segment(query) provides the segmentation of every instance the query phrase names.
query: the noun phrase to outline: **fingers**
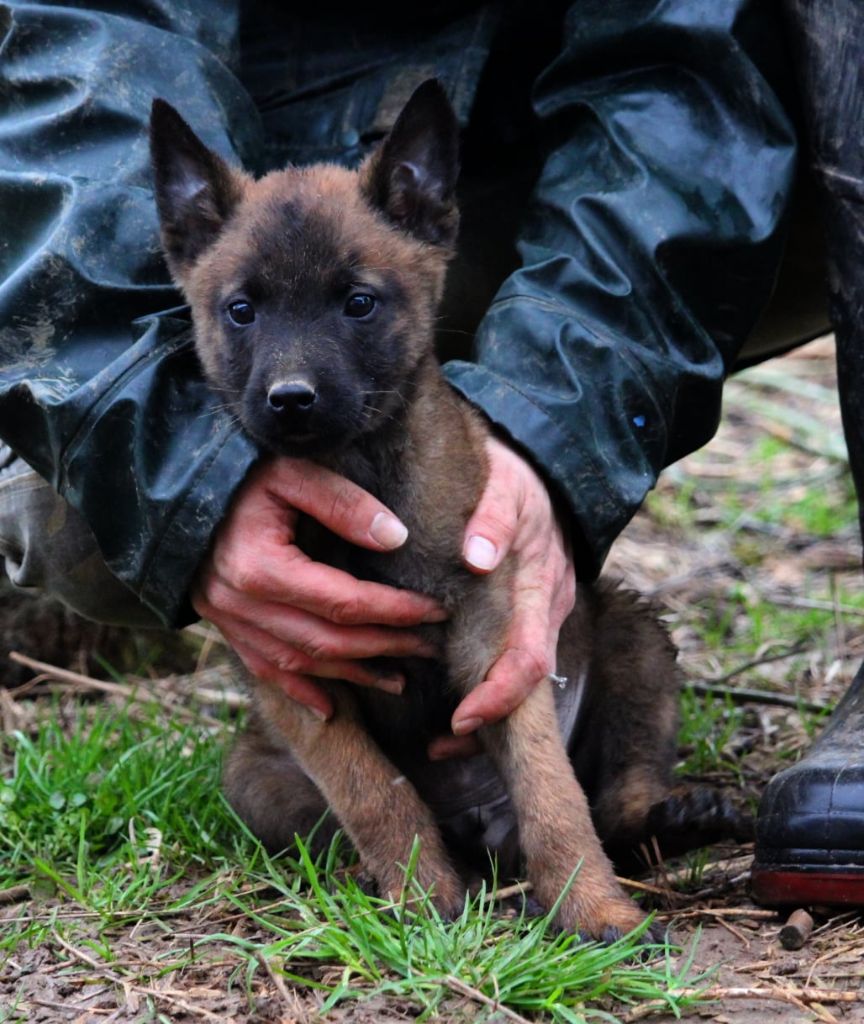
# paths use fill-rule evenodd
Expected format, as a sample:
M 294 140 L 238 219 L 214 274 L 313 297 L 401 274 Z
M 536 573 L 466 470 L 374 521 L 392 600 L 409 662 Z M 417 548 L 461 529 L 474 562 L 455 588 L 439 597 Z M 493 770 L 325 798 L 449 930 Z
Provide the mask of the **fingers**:
M 217 533 L 213 548 L 200 573 L 200 587 L 211 604 L 219 607 L 221 597 L 216 588 L 219 584 L 251 598 L 296 606 L 336 624 L 375 623 L 404 627 L 446 618 L 440 606 L 429 597 L 368 582 L 360 582 L 344 572 L 312 561 L 294 544 L 298 511 L 286 499 L 298 495 L 308 513 L 326 523 L 334 522 L 333 509 L 340 506 L 333 493 L 340 488 L 355 498 L 359 509 L 370 504 L 375 516 L 385 507 L 349 481 L 304 461 L 277 457 L 255 468 L 241 487 Z
M 363 659 L 384 656 L 392 657 L 407 656 L 433 657 L 437 652 L 427 641 L 412 631 L 372 625 L 343 626 L 334 624 L 304 610 L 279 603 L 256 600 L 217 584 L 210 587 L 206 595 L 199 591 L 193 596 L 193 604 L 200 615 L 216 625 L 225 635 L 243 633 L 246 628 L 253 627 L 288 645 L 314 662 L 329 662 L 345 659 Z
M 257 545 L 251 538 L 246 542 L 216 545 L 211 563 L 212 571 L 207 584 L 211 603 L 219 605 L 223 587 L 251 598 L 294 606 L 336 624 L 381 623 L 393 626 L 413 626 L 423 623 L 444 621 L 446 614 L 436 601 L 426 596 L 376 583 L 360 581 L 343 571 L 312 561 L 294 544 L 281 544 L 275 552 L 268 546 Z
M 226 633 L 226 638 L 245 666 L 252 674 L 261 680 L 279 685 L 286 695 L 304 705 L 323 722 L 327 720 L 333 715 L 333 704 L 325 690 L 306 677 L 297 673 L 280 670 L 260 655 L 255 648 L 247 645 L 236 636 L 229 637 Z
M 481 748 L 478 739 L 474 735 L 460 736 L 445 735 L 434 738 L 427 747 L 427 755 L 431 761 L 445 760 L 455 758 L 465 758 L 473 756 L 480 752 Z
M 347 479 L 310 461 L 282 456 L 270 460 L 260 468 L 258 480 L 270 494 L 286 504 L 311 516 L 335 533 L 352 543 L 375 550 L 393 551 L 404 543 L 408 535 L 407 528 L 388 508 L 366 491 Z
M 549 662 L 545 649 L 539 654 L 537 649 L 525 650 L 510 648 L 504 652 L 488 672 L 485 680 L 475 688 L 460 704 L 454 713 L 451 728 L 456 736 L 462 736 L 472 733 L 482 726 L 502 719 L 516 709 L 549 674 Z
M 405 683 L 404 676 L 395 672 L 386 674 L 362 661 L 349 659 L 317 660 L 273 636 L 265 630 L 245 624 L 233 625 L 223 635 L 236 651 L 238 644 L 255 652 L 257 666 L 263 661 L 276 672 L 346 681 L 396 694 L 403 692 Z

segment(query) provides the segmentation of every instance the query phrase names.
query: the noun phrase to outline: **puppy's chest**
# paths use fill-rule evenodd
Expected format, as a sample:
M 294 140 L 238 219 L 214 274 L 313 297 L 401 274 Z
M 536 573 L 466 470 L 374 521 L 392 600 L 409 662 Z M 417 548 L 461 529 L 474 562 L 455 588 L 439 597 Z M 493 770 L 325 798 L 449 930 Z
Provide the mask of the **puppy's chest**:
M 447 622 L 416 627 L 413 631 L 425 636 L 442 653 L 440 658 L 375 659 L 380 668 L 403 675 L 407 681 L 402 696 L 394 697 L 373 689 L 356 688 L 354 694 L 361 706 L 367 726 L 379 745 L 411 775 L 408 764 L 429 738 L 449 732 L 450 720 L 459 698 L 450 685 L 451 671 L 446 659 L 451 631 L 466 607 L 477 607 L 487 600 L 489 580 L 470 573 L 460 562 L 464 515 L 446 507 L 446 495 L 442 495 L 437 508 L 429 515 L 430 502 L 418 501 L 417 489 L 403 479 L 400 487 L 380 488 L 380 480 L 353 472 L 353 479 L 389 507 L 410 530 L 404 546 L 390 553 L 371 552 L 342 540 L 313 520 L 304 518 L 298 525 L 298 545 L 313 558 L 343 570 L 358 579 L 368 580 L 432 596 L 452 615 Z
M 412 461 L 403 450 L 389 448 L 357 453 L 333 468 L 381 501 L 408 528 L 408 539 L 400 548 L 390 552 L 376 552 L 345 542 L 311 520 L 300 521 L 298 545 L 313 558 L 342 569 L 359 579 L 370 580 L 432 596 L 450 610 L 472 594 L 474 578 L 461 563 L 461 548 L 465 525 L 475 500 L 474 487 L 468 501 L 458 493 L 460 488 L 447 486 L 438 467 Z

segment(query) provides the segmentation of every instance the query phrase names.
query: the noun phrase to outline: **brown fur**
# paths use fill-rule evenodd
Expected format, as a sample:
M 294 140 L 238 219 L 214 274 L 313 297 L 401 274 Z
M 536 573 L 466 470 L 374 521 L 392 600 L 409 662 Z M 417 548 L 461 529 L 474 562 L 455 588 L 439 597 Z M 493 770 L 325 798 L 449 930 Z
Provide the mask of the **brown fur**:
M 229 759 L 224 780 L 229 799 L 251 828 L 273 849 L 287 846 L 331 807 L 382 892 L 397 898 L 415 834 L 422 840 L 417 875 L 446 915 L 459 911 L 465 888 L 426 798 L 453 767 L 429 764 L 423 752 L 428 738 L 444 730 L 459 699 L 478 684 L 500 652 L 512 598 L 509 562 L 488 577 L 473 576 L 460 564 L 461 538 L 487 478 L 485 420 L 444 383 L 433 354 L 434 321 L 455 236 L 455 121 L 438 87 L 427 84 L 415 94 L 390 136 L 357 172 L 331 166 L 286 169 L 255 182 L 209 153 L 168 105 L 155 104 L 152 139 L 163 239 L 172 271 L 191 304 L 204 373 L 264 449 L 311 455 L 381 498 L 409 528 L 409 543 L 392 554 L 374 554 L 342 543 L 309 520 L 301 544 L 307 553 L 358 575 L 432 594 L 449 610 L 449 622 L 426 631 L 443 652 L 439 663 L 407 658 L 398 664 L 409 680 L 403 697 L 327 683 L 337 711 L 324 724 L 273 685 L 250 679 L 254 704 L 249 725 Z M 560 735 L 551 683 L 542 685 L 506 720 L 481 730 L 481 740 L 510 793 L 528 874 L 542 903 L 552 905 L 580 861 L 580 875 L 558 911 L 560 924 L 594 937 L 614 936 L 639 924 L 644 914 L 620 889 L 591 820 L 583 779 L 605 840 L 634 842 L 670 791 L 678 683 L 673 651 L 663 631 L 631 597 L 603 585 L 598 590 L 580 589 L 576 609 L 562 630 L 557 671 L 575 680 L 588 673 L 587 725 L 568 752 Z M 286 381 L 308 387 L 311 411 L 267 409 L 272 389 Z M 377 296 L 373 331 L 360 318 L 350 324 L 341 304 L 356 286 Z M 227 324 L 226 306 L 237 296 L 255 303 L 254 327 Z

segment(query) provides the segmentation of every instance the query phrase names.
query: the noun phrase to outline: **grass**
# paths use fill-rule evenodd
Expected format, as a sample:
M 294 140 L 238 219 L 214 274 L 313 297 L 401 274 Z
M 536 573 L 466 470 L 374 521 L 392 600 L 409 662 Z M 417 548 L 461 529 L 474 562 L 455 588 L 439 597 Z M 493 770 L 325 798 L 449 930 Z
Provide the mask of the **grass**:
M 516 1013 L 550 1021 L 615 1020 L 613 1008 L 653 999 L 677 1014 L 694 999 L 689 961 L 668 944 L 653 949 L 647 963 L 638 931 L 605 948 L 554 931 L 550 917 L 506 916 L 484 890 L 471 898 L 457 921 L 443 925 L 427 896 L 410 882 L 413 864 L 406 865 L 411 898 L 395 906 L 368 895 L 357 883 L 350 857 L 338 841 L 316 863 L 302 844 L 296 857 L 270 858 L 234 816 L 217 787 L 221 738 L 202 737 L 195 725 L 167 726 L 158 705 L 56 701 L 41 717 L 34 735 L 16 733 L 5 738 L 6 777 L 0 792 L 0 892 L 25 883 L 38 898 L 25 915 L 0 922 L 0 954 L 12 961 L 41 945 L 63 943 L 96 963 L 103 975 L 143 988 L 214 958 L 230 964 L 229 983 L 253 1004 L 256 984 L 272 973 L 286 983 L 319 993 L 323 1012 L 336 1004 L 387 998 L 411 1005 L 423 1020 L 458 1000 L 476 1002 L 475 1020 L 491 1017 L 496 1000 Z M 118 938 L 133 925 L 144 936 L 135 942 L 137 969 L 124 968 Z

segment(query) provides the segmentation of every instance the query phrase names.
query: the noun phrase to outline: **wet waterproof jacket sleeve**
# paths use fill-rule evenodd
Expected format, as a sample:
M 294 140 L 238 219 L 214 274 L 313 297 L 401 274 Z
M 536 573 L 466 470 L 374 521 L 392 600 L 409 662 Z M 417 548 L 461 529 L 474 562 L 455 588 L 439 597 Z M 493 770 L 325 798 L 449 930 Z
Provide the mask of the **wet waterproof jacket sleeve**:
M 237 26 L 232 3 L 141 3 L 148 15 L 120 15 L 53 5 L 0 5 L 0 63 L 5 100 L 0 117 L 0 209 L 3 217 L 0 309 L 0 435 L 86 517 L 110 568 L 169 624 L 193 619 L 185 594 L 234 489 L 258 453 L 235 428 L 202 381 L 184 314 L 161 313 L 182 301 L 170 283 L 159 251 L 157 218 L 151 189 L 147 129 L 152 98 L 158 95 L 182 108 L 210 145 L 238 165 L 256 145 L 257 112 L 227 66 Z
M 612 542 L 639 507 L 663 468 L 708 441 L 718 426 L 723 381 L 769 297 L 780 258 L 795 169 L 795 131 L 768 78 L 783 64 L 782 31 L 772 4 L 668 2 L 574 3 L 567 14 L 565 49 L 538 81 L 533 101 L 548 152 L 519 244 L 522 266 L 505 281 L 478 331 L 475 363 L 449 363 L 448 379 L 530 454 L 553 482 L 574 518 L 574 551 L 579 575 L 589 579 L 598 572 Z
M 604 3 L 583 0 L 568 12 L 562 53 L 538 81 L 534 101 L 546 157 L 519 245 L 523 266 L 504 283 L 478 334 L 477 362 L 448 364 L 448 378 L 536 459 L 573 513 L 578 569 L 591 576 L 663 467 L 706 441 L 716 428 L 723 377 L 768 297 L 779 257 L 794 162 L 793 132 L 765 72 L 763 4 L 741 0 Z M 106 13 L 74 5 L 0 4 L 0 216 L 0 435 L 88 519 L 111 570 L 169 625 L 189 621 L 188 587 L 213 533 L 257 452 L 205 388 L 192 347 L 189 328 L 159 254 L 145 134 L 151 99 L 158 94 L 178 107 L 217 152 L 252 169 L 263 144 L 259 114 L 231 69 L 237 11 L 230 1 L 128 3 Z

